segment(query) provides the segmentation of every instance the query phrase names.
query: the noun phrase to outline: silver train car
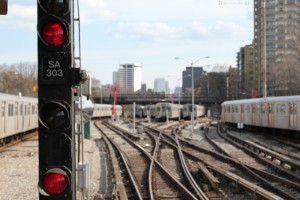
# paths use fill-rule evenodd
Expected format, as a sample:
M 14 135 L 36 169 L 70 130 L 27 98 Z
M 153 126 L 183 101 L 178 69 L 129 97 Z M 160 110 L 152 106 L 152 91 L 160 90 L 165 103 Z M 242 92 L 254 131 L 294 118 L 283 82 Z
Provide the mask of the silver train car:
M 192 104 L 184 104 L 182 110 L 182 118 L 187 119 L 191 119 L 192 109 Z M 195 103 L 194 108 L 194 118 L 198 118 L 204 116 L 205 114 L 205 107 L 202 105 L 196 105 Z
M 107 118 L 112 116 L 112 105 L 108 104 L 94 104 L 93 106 L 87 107 L 83 109 L 85 113 L 87 113 L 92 119 L 101 118 Z M 115 106 L 117 116 L 121 116 L 122 114 L 122 106 L 118 105 Z
M 181 113 L 182 105 L 169 103 L 157 103 L 155 107 L 156 107 L 155 114 L 155 118 L 160 120 L 164 120 L 168 118 L 169 119 L 178 119 L 180 117 Z
M 1 107 L 0 116 L 0 146 L 8 138 L 12 136 L 16 138 L 20 137 L 26 132 L 36 129 L 38 126 L 38 98 L 25 97 L 14 95 L 7 94 L 3 93 L 0 93 L 0 109 Z
M 155 118 L 156 106 L 156 104 L 148 104 L 150 105 L 146 105 L 145 104 L 144 109 L 146 113 L 146 116 L 148 116 L 152 118 Z
M 112 105 L 108 104 L 94 104 L 94 109 L 93 113 L 92 118 L 96 118 L 111 117 L 112 115 Z M 117 117 L 122 115 L 122 106 L 118 105 L 115 106 L 116 112 Z
M 147 116 L 147 114 L 145 106 L 139 105 L 136 107 L 136 117 L 143 118 Z
M 300 96 L 287 96 L 283 97 L 272 97 L 252 99 L 241 100 L 231 101 L 227 101 L 222 103 L 222 114 L 221 118 L 223 122 L 224 122 L 230 126 L 234 126 L 236 127 L 238 123 L 242 123 L 246 127 L 259 127 L 284 130 L 299 131 L 300 129 Z

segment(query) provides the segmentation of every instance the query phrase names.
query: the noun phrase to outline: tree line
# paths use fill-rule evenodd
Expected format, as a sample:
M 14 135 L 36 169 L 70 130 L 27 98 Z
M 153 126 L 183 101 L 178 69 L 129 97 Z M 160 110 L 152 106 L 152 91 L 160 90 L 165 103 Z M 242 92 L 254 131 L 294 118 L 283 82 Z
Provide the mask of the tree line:
M 37 65 L 34 63 L 19 63 L 10 65 L 4 64 L 0 65 L 0 92 L 2 93 L 6 93 L 16 95 L 22 94 L 20 95 L 24 96 L 37 97 Z

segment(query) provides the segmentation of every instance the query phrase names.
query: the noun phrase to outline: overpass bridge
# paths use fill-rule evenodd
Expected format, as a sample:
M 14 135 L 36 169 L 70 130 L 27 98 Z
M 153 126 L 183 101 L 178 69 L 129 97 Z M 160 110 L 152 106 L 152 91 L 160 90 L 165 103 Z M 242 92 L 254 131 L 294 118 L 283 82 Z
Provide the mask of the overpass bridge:
M 135 93 L 133 94 L 118 94 L 117 99 L 117 104 L 122 105 L 127 104 L 131 104 L 134 102 L 137 104 L 145 105 L 150 104 L 155 104 L 159 102 L 172 102 L 172 98 L 175 103 L 179 104 L 178 103 L 182 104 L 191 103 L 192 101 L 192 96 L 190 95 L 184 95 L 179 98 L 179 96 L 172 97 L 171 95 L 167 94 L 168 95 L 161 93 L 156 94 L 140 93 Z M 215 97 L 199 96 L 195 95 L 194 98 L 194 103 L 197 104 L 202 104 L 206 105 L 215 104 L 220 104 L 225 101 L 227 100 L 227 99 L 219 97 Z M 113 100 L 113 96 L 111 95 L 107 97 L 92 97 L 93 102 L 95 103 L 112 104 Z

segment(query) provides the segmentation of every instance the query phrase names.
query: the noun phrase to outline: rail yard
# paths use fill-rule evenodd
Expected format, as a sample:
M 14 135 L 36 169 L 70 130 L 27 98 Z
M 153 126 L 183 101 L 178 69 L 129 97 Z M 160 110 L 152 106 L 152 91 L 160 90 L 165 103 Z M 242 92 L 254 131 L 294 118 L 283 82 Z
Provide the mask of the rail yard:
M 278 137 L 251 131 L 232 129 L 217 121 L 203 117 L 196 120 L 194 128 L 194 134 L 190 134 L 190 121 L 149 122 L 144 120 L 137 122 L 138 131 L 132 131 L 132 121 L 98 119 L 91 121 L 91 140 L 83 140 L 84 146 L 84 158 L 89 162 L 90 168 L 89 188 L 84 195 L 96 200 L 103 199 L 210 199 L 214 200 L 221 199 L 300 199 L 300 189 L 299 162 L 297 139 Z M 37 186 L 38 174 L 37 136 L 34 136 L 17 144 L 2 148 L 0 155 L 1 168 L 0 175 L 0 182 L 2 186 L 0 190 L 0 200 L 19 199 L 29 200 L 38 198 Z M 78 199 L 84 194 L 77 192 Z

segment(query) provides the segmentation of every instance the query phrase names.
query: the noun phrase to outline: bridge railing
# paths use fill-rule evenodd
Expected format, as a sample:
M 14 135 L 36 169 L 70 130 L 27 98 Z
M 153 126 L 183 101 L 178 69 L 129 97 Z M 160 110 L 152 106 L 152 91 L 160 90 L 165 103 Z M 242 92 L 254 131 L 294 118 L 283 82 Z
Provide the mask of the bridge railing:
M 171 102 L 173 98 L 169 95 L 163 94 L 158 93 L 160 94 L 128 94 L 124 94 L 118 95 L 117 100 L 117 104 L 131 104 L 134 102 L 138 104 L 144 104 L 142 105 L 150 104 L 154 104 L 158 102 Z M 194 100 L 195 104 L 209 104 L 213 103 L 220 104 L 225 101 L 235 99 L 235 98 L 214 97 L 214 96 L 209 97 L 205 96 L 199 96 L 195 95 Z M 102 102 L 100 97 L 93 97 L 94 102 L 97 103 L 103 102 L 101 103 L 106 104 L 112 104 L 113 100 L 113 99 L 112 95 L 108 97 L 102 97 Z M 192 99 L 191 95 L 185 95 L 180 97 L 180 103 L 182 104 L 191 103 Z M 175 95 L 174 99 L 174 103 L 179 103 L 179 97 Z

